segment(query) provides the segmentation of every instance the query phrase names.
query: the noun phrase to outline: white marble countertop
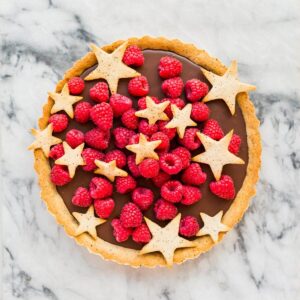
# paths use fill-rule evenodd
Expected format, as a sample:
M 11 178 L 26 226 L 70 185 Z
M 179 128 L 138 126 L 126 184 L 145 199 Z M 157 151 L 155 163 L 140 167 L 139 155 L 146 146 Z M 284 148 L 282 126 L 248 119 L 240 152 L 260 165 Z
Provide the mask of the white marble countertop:
M 1 195 L 3 199 L 1 223 L 3 235 L 2 246 L 4 261 L 2 299 L 57 299 L 61 300 L 102 299 L 163 299 L 167 300 L 188 299 L 300 299 L 300 188 L 300 56 L 300 2 L 296 0 L 278 1 L 257 0 L 207 1 L 162 1 L 158 0 L 120 1 L 35 0 L 25 1 L 0 1 L 0 18 L 1 52 L 0 56 L 1 90 L 0 110 L 1 122 Z M 205 49 L 228 65 L 233 58 L 239 61 L 240 79 L 257 85 L 257 92 L 251 94 L 261 121 L 261 131 L 263 142 L 263 163 L 257 195 L 241 223 L 229 233 L 221 244 L 200 258 L 170 269 L 133 269 L 102 260 L 76 245 L 55 222 L 40 199 L 36 177 L 32 165 L 32 154 L 25 149 L 33 139 L 28 133 L 28 129 L 36 126 L 48 90 L 53 90 L 55 84 L 67 68 L 87 51 L 90 41 L 102 45 L 124 37 L 145 35 L 176 37 Z

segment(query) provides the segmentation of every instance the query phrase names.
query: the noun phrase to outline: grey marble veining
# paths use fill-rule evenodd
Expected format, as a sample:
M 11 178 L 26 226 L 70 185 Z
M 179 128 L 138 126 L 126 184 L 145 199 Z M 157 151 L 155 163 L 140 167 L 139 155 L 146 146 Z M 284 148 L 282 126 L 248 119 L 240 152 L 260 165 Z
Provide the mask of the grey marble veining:
M 299 0 L 277 1 L 258 0 L 188 1 L 170 0 L 110 1 L 40 0 L 22 1 L 0 1 L 0 23 L 1 45 L 0 64 L 1 86 L 0 112 L 1 122 L 1 148 L 2 224 L 3 282 L 2 299 L 76 299 L 158 299 L 167 300 L 188 299 L 300 299 L 300 234 L 300 194 L 299 190 L 300 174 L 300 6 Z M 102 260 L 76 245 L 52 219 L 40 198 L 36 178 L 32 165 L 32 154 L 25 149 L 33 139 L 28 132 L 28 128 L 35 127 L 48 91 L 53 89 L 55 84 L 67 68 L 87 51 L 90 41 L 102 45 L 118 39 L 145 34 L 178 38 L 205 49 L 228 65 L 233 58 L 239 61 L 240 78 L 245 82 L 256 84 L 258 89 L 252 96 L 261 124 L 263 147 L 261 178 L 257 188 L 257 194 L 244 218 L 236 228 L 213 250 L 197 259 L 171 269 L 133 269 Z

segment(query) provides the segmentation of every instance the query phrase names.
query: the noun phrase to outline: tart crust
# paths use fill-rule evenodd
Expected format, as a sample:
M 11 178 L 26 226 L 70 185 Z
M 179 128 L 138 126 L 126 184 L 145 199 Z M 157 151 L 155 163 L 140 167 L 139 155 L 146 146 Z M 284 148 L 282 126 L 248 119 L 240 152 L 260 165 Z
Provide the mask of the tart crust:
M 139 250 L 131 249 L 111 244 L 98 237 L 94 240 L 89 234 L 85 233 L 75 237 L 75 232 L 78 224 L 65 205 L 63 200 L 50 180 L 50 166 L 48 158 L 46 158 L 41 149 L 34 150 L 35 161 L 34 166 L 39 178 L 39 183 L 41 190 L 41 197 L 45 202 L 49 212 L 54 216 L 58 224 L 62 225 L 69 236 L 75 239 L 78 244 L 87 248 L 90 252 L 98 255 L 107 260 L 111 260 L 120 264 L 129 265 L 133 267 L 146 266 L 144 267 L 166 266 L 166 262 L 160 253 L 152 253 L 139 255 Z M 256 116 L 254 106 L 247 93 L 241 93 L 237 95 L 237 102 L 241 109 L 246 126 L 248 149 L 248 165 L 245 179 L 241 188 L 232 204 L 224 216 L 222 222 L 232 228 L 240 221 L 249 205 L 251 197 L 255 195 L 255 185 L 258 180 L 258 175 L 261 163 L 261 142 L 259 130 L 259 121 Z M 192 44 L 186 44 L 177 39 L 170 40 L 163 37 L 153 37 L 145 36 L 141 38 L 128 38 L 128 45 L 134 44 L 138 46 L 142 49 L 153 49 L 170 51 L 187 58 L 191 61 L 204 68 L 219 75 L 223 75 L 227 69 L 218 59 L 212 57 L 203 50 L 197 48 Z M 174 256 L 174 263 L 179 264 L 188 259 L 192 259 L 209 250 L 215 245 L 209 236 L 200 237 L 195 240 L 197 246 L 194 248 L 177 249 Z M 97 63 L 95 56 L 91 51 L 75 63 L 72 68 L 66 72 L 63 79 L 59 81 L 56 87 L 56 92 L 60 92 L 67 81 L 74 76 L 79 76 L 87 69 Z M 47 102 L 43 108 L 43 115 L 39 120 L 39 128 L 44 129 L 48 124 L 51 109 L 54 103 L 49 97 Z M 111 52 L 125 41 L 120 40 L 103 47 L 104 51 Z M 220 233 L 219 242 L 224 237 L 225 233 Z

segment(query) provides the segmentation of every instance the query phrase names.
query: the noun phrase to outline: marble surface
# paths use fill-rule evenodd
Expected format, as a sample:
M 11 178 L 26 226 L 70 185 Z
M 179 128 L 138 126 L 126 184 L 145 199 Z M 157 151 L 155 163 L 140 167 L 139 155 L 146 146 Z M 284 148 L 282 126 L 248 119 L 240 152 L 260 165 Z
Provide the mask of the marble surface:
M 33 0 L 29 1 L 0 1 L 0 23 L 1 45 L 0 61 L 1 83 L 0 113 L 1 123 L 1 194 L 3 202 L 1 213 L 3 266 L 2 299 L 75 299 L 163 299 L 167 300 L 192 299 L 300 299 L 300 221 L 300 134 L 300 2 L 296 0 L 278 1 L 257 0 L 207 1 L 162 1 L 158 0 L 122 1 Z M 90 41 L 102 45 L 118 39 L 146 34 L 176 37 L 188 42 L 192 42 L 218 57 L 227 65 L 235 58 L 239 61 L 240 79 L 257 85 L 257 91 L 252 96 L 260 119 L 263 144 L 263 164 L 257 194 L 244 218 L 236 228 L 230 232 L 219 246 L 198 259 L 170 269 L 133 269 L 102 260 L 76 245 L 53 220 L 40 199 L 36 176 L 32 169 L 33 155 L 25 149 L 33 141 L 27 130 L 36 125 L 48 90 L 52 90 L 66 69 L 87 51 Z

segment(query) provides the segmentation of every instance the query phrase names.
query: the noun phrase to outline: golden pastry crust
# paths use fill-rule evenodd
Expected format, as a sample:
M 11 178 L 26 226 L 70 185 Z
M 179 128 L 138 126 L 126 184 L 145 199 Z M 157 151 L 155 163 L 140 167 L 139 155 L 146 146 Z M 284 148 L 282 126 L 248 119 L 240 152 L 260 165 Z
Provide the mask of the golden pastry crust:
M 49 211 L 55 218 L 58 224 L 62 225 L 69 236 L 75 239 L 77 243 L 85 247 L 91 252 L 100 256 L 105 259 L 114 261 L 120 264 L 129 265 L 133 267 L 145 266 L 147 267 L 166 266 L 166 262 L 160 253 L 154 253 L 139 255 L 139 251 L 111 244 L 97 237 L 95 241 L 90 235 L 85 233 L 75 237 L 78 224 L 65 205 L 63 200 L 52 183 L 49 178 L 50 170 L 49 160 L 44 156 L 43 151 L 39 149 L 34 151 L 35 163 L 35 169 L 37 172 L 41 189 L 41 197 L 45 202 Z M 249 205 L 251 197 L 255 195 L 255 185 L 257 181 L 261 162 L 261 141 L 259 131 L 259 122 L 255 114 L 255 109 L 247 93 L 240 93 L 237 97 L 237 101 L 242 111 L 246 126 L 249 159 L 246 176 L 242 186 L 231 206 L 224 216 L 222 222 L 231 228 L 239 222 Z M 198 49 L 194 45 L 184 43 L 177 39 L 171 40 L 161 37 L 157 38 L 147 36 L 140 38 L 132 38 L 128 39 L 129 46 L 133 44 L 137 45 L 142 49 L 154 49 L 171 51 L 187 58 L 202 67 L 219 75 L 223 75 L 227 69 L 219 60 L 210 56 L 203 50 Z M 209 250 L 215 245 L 209 236 L 206 236 L 195 239 L 197 246 L 194 248 L 177 249 L 174 256 L 174 263 L 180 264 L 186 260 L 194 258 Z M 91 51 L 75 63 L 71 69 L 66 72 L 64 78 L 56 85 L 56 92 L 60 92 L 67 81 L 74 76 L 79 76 L 87 69 L 97 63 L 95 56 Z M 52 99 L 48 98 L 48 102 L 43 106 L 43 115 L 39 120 L 39 125 L 40 129 L 44 129 L 47 125 L 53 103 Z M 102 48 L 107 52 L 111 52 L 125 41 L 118 41 Z M 219 241 L 220 241 L 226 233 L 221 233 Z

